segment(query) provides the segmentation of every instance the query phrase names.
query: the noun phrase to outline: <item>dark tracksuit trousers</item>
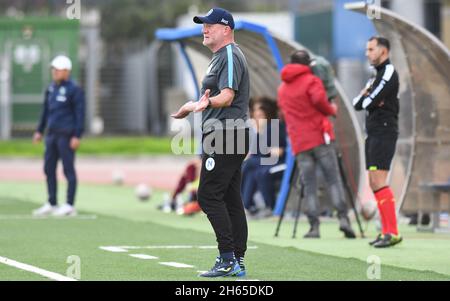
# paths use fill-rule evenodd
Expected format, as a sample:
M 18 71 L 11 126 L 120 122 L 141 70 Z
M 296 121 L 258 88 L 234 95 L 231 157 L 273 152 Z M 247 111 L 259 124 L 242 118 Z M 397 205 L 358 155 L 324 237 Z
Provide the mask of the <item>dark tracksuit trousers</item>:
M 261 157 L 257 156 L 251 156 L 243 163 L 242 174 L 244 179 L 242 183 L 242 195 L 244 207 L 250 209 L 255 206 L 253 199 L 256 192 L 260 191 L 264 199 L 266 208 L 273 209 L 275 204 L 275 183 L 277 180 L 281 180 L 283 173 L 279 172 L 271 175 L 270 171 L 275 165 L 261 165 Z
M 236 257 L 244 257 L 246 250 L 248 231 L 246 218 L 241 195 L 241 166 L 249 150 L 249 132 L 247 128 L 244 130 L 231 130 L 217 131 L 203 135 L 203 143 L 206 140 L 213 141 L 212 145 L 215 147 L 222 141 L 224 151 L 228 144 L 230 148 L 230 142 L 234 143 L 234 150 L 220 153 L 211 150 L 203 144 L 202 164 L 198 194 L 199 203 L 202 209 L 206 214 L 214 230 L 217 239 L 219 252 L 222 253 L 234 252 Z M 211 169 L 211 164 L 207 169 L 207 162 L 211 157 L 214 161 L 214 168 Z M 240 153 L 236 150 L 240 147 Z
M 68 182 L 67 199 L 67 204 L 74 205 L 77 183 L 77 179 L 74 165 L 75 157 L 75 152 L 71 149 L 70 144 L 71 135 L 61 133 L 53 132 L 50 130 L 46 137 L 46 144 L 44 170 L 47 178 L 47 184 L 49 199 L 49 203 L 53 206 L 57 205 L 57 176 L 56 172 L 58 159 L 62 160 L 64 174 Z

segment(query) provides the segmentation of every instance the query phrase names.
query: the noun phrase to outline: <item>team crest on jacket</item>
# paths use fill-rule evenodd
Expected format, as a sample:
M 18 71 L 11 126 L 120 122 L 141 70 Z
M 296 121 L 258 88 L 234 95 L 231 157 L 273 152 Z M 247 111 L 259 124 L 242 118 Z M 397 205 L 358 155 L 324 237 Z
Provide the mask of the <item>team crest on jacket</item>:
M 61 102 L 65 102 L 67 100 L 66 93 L 67 92 L 65 87 L 60 87 L 58 91 L 59 94 L 58 95 L 56 98 L 57 101 Z
M 205 167 L 207 171 L 212 171 L 214 169 L 215 165 L 215 160 L 212 158 L 208 158 L 205 163 Z

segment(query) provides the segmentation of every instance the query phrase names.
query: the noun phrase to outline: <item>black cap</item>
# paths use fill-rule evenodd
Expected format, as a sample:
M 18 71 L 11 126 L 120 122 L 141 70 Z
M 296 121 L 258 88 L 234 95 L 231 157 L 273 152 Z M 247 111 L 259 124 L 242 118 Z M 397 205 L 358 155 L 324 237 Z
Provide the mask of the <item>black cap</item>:
M 228 26 L 232 29 L 234 29 L 234 25 L 235 26 L 233 17 L 230 12 L 224 9 L 220 8 L 213 8 L 204 16 L 195 16 L 193 19 L 194 22 L 198 24 L 204 24 L 202 23 L 211 24 L 221 24 L 227 26 Z

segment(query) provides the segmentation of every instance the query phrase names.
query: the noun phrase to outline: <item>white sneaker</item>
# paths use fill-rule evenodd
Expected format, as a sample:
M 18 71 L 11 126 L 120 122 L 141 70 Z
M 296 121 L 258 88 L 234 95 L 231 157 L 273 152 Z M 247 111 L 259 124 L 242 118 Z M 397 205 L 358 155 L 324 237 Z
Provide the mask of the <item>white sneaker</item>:
M 33 216 L 38 217 L 43 217 L 48 216 L 52 214 L 57 210 L 57 206 L 53 206 L 48 203 L 46 203 L 41 207 L 37 209 L 32 212 Z
M 65 204 L 63 205 L 54 211 L 52 215 L 57 217 L 70 216 L 74 216 L 77 214 L 75 208 L 72 206 L 68 204 Z
M 163 199 L 163 204 L 161 208 L 161 210 L 165 213 L 170 213 L 172 211 L 170 195 L 167 193 L 165 193 Z
M 162 211 L 165 213 L 170 213 L 172 210 L 171 205 L 169 203 L 165 203 L 162 208 Z

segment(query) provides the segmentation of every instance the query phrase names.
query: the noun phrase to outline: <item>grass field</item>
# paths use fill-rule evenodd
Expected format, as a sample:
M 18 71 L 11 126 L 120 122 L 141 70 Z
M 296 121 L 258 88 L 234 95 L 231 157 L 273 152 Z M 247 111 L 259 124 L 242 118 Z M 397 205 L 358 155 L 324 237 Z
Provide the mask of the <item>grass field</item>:
M 140 137 L 89 137 L 83 138 L 78 154 L 82 156 L 87 155 L 105 156 L 116 155 L 129 156 L 155 154 L 167 154 L 172 153 L 171 146 L 171 138 L 163 137 L 151 137 L 142 136 Z M 4 141 L 0 141 L 0 156 L 5 157 L 11 156 L 16 157 L 42 157 L 44 150 L 44 143 L 33 145 L 30 139 L 23 138 Z
M 192 217 L 186 217 L 163 213 L 155 209 L 161 201 L 163 192 L 156 192 L 150 201 L 145 203 L 136 201 L 133 187 L 122 187 L 94 185 L 81 185 L 77 196 L 79 217 L 60 219 L 31 219 L 31 210 L 42 204 L 46 198 L 45 185 L 37 183 L 0 182 L 0 258 L 6 258 L 64 276 L 71 265 L 67 260 L 73 254 L 80 258 L 80 280 L 205 280 L 198 277 L 198 272 L 211 268 L 217 252 L 215 248 L 216 242 L 209 223 L 203 214 Z M 345 240 L 337 229 L 337 223 L 331 221 L 323 223 L 321 227 L 322 240 L 306 240 L 301 238 L 308 226 L 303 222 L 299 224 L 298 239 L 291 239 L 292 221 L 284 221 L 279 239 L 273 237 L 277 220 L 249 221 L 249 248 L 246 258 L 248 273 L 247 279 L 268 280 L 368 280 L 367 272 L 370 267 L 366 259 L 373 254 L 381 260 L 380 280 L 450 280 L 450 236 L 443 234 L 416 233 L 415 229 L 402 224 L 401 229 L 405 239 L 403 243 L 392 249 L 377 250 L 368 246 L 368 239 Z M 50 280 L 44 276 L 0 263 L 0 280 Z M 122 247 L 121 252 L 112 252 L 99 247 Z M 189 265 L 183 268 L 160 264 L 168 262 Z M 371 238 L 375 234 L 374 225 L 368 224 L 368 233 Z M 135 254 L 157 257 L 152 259 L 143 259 L 130 256 Z M 60 199 L 64 198 L 65 188 L 62 184 L 59 189 Z

